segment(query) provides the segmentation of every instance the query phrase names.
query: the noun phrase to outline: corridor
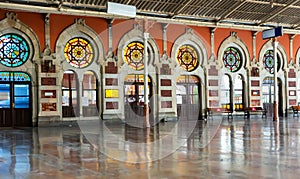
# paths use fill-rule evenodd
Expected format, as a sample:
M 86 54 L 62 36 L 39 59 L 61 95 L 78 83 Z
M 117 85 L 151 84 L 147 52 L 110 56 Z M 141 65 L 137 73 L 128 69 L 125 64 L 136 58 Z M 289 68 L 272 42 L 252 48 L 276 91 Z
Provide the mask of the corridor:
M 206 123 L 199 121 L 192 133 L 181 131 L 178 123 L 172 121 L 161 123 L 149 130 L 127 126 L 119 121 L 108 121 L 105 126 L 95 125 L 97 121 L 78 123 L 63 127 L 49 127 L 10 129 L 6 128 L 0 129 L 0 178 L 40 178 L 89 178 L 214 178 L 297 178 L 300 173 L 300 138 L 299 133 L 300 123 L 298 118 L 283 118 L 276 124 L 270 119 L 255 119 L 245 120 L 236 116 L 232 121 L 225 118 L 215 117 Z M 159 142 L 151 146 L 147 145 L 163 139 L 170 140 L 166 142 Z M 110 140 L 112 135 L 118 136 L 114 140 Z M 175 133 L 173 137 L 169 138 L 165 137 Z M 89 130 L 85 131 L 86 123 Z M 108 136 L 107 130 L 112 131 Z M 176 148 L 178 144 L 182 145 Z M 94 130 L 91 126 L 95 126 Z

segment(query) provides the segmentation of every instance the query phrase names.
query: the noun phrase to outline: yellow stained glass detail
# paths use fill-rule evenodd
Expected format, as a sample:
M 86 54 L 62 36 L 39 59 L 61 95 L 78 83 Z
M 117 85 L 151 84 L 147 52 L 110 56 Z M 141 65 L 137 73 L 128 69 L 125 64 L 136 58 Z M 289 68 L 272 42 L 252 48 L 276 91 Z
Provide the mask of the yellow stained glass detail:
M 105 92 L 105 98 L 118 98 L 119 96 L 119 90 L 115 89 L 106 89 Z
M 140 70 L 144 69 L 144 64 L 143 60 L 144 56 L 144 46 L 142 43 L 138 42 L 132 42 L 125 47 L 124 52 L 124 60 L 126 64 L 130 67 L 135 70 Z
M 144 82 L 144 75 L 132 74 L 130 74 L 126 76 L 124 81 L 127 82 Z M 151 82 L 151 80 L 148 76 L 148 82 Z
M 92 64 L 93 56 L 93 49 L 90 43 L 86 40 L 82 38 L 77 37 L 68 41 L 64 49 L 64 55 L 66 59 L 67 62 L 71 65 L 76 68 L 82 68 L 87 67 L 91 62 Z
M 189 72 L 195 70 L 197 67 L 199 62 L 198 59 L 198 54 L 194 47 L 193 47 L 189 45 L 184 45 L 180 47 L 177 52 L 177 61 L 180 67 Z

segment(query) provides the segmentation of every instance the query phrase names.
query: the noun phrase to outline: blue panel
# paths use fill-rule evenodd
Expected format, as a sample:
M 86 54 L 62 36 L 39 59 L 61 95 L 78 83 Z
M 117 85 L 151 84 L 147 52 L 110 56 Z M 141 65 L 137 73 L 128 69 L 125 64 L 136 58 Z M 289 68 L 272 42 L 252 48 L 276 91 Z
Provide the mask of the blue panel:
M 14 108 L 29 108 L 29 85 L 27 84 L 15 84 L 14 87 Z
M 25 84 L 26 85 L 15 85 L 14 88 L 14 95 L 17 96 L 29 96 L 29 85 Z
M 9 92 L 10 90 L 10 84 L 0 84 L 0 91 L 1 93 L 5 92 Z
M 10 99 L 6 100 L 0 100 L 0 108 L 10 108 Z
M 29 108 L 29 97 L 14 97 L 15 107 L 16 108 Z

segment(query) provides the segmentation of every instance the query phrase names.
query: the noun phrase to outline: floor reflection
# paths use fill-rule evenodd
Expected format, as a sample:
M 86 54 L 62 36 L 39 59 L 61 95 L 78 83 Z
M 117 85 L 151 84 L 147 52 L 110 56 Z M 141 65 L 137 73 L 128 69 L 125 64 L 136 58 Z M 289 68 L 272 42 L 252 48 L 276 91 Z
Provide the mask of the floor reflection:
M 300 174 L 300 136 L 300 120 L 296 118 L 285 118 L 276 123 L 269 119 L 256 119 L 246 120 L 237 118 L 231 121 L 220 118 L 215 118 L 206 123 L 200 120 L 188 137 L 178 129 L 176 122 L 165 122 L 149 129 L 137 128 L 118 122 L 110 122 L 105 126 L 117 137 L 124 139 L 123 143 L 119 141 L 105 141 L 104 129 L 92 123 L 85 132 L 80 126 L 66 127 L 47 127 L 19 129 L 0 129 L 0 178 L 129 178 L 133 177 L 154 178 L 196 178 L 200 176 L 204 178 L 252 178 L 257 177 L 262 178 L 294 178 Z M 188 141 L 169 155 L 158 160 L 152 161 L 153 152 L 163 153 L 165 148 L 169 148 L 182 138 Z M 132 159 L 138 161 L 138 157 L 150 157 L 149 161 L 145 163 L 123 162 L 109 157 L 101 152 L 105 148 L 111 150 L 106 153 L 112 152 L 124 158 L 124 161 Z M 148 145 L 165 137 L 174 131 L 176 135 L 172 136 L 168 143 L 158 142 L 149 147 Z M 130 143 L 138 144 L 134 150 Z M 111 148 L 106 148 L 109 144 Z

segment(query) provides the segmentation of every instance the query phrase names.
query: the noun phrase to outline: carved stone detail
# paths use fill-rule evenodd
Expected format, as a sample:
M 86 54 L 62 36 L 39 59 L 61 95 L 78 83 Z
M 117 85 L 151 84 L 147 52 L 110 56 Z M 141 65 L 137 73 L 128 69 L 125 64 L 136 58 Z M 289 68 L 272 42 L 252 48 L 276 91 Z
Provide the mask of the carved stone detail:
M 8 12 L 6 15 L 8 19 L 8 20 L 12 21 L 17 22 L 17 14 L 13 12 Z
M 76 18 L 76 24 L 78 25 L 85 26 L 86 25 L 85 21 L 86 20 L 82 18 L 78 18 L 77 20 Z

